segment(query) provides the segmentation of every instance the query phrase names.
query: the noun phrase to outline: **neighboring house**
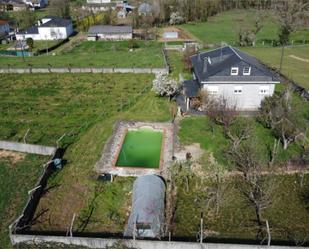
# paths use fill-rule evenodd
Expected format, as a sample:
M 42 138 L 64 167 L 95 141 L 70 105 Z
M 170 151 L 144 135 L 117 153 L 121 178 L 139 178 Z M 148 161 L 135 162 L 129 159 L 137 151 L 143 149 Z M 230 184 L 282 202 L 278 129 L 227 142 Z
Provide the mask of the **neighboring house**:
M 152 15 L 153 8 L 152 5 L 151 5 L 147 3 L 143 3 L 139 6 L 138 11 L 139 15 L 142 15 L 147 16 Z
M 212 97 L 225 99 L 230 106 L 235 106 L 239 110 L 255 110 L 259 108 L 263 99 L 267 96 L 271 96 L 274 92 L 275 88 L 275 84 L 279 83 L 269 69 L 262 64 L 255 58 L 239 50 L 229 46 L 225 46 L 208 52 L 200 53 L 191 57 L 194 72 L 193 74 L 194 80 L 186 81 L 183 84 L 183 93 L 185 97 L 186 107 L 187 111 L 190 107 L 190 100 L 196 96 L 200 90 L 205 90 Z
M 42 18 L 36 26 L 33 26 L 21 32 L 16 33 L 16 39 L 19 40 L 24 40 L 28 38 L 32 38 L 34 40 L 59 40 L 68 38 L 73 32 L 73 25 L 71 20 L 58 17 L 47 16 L 47 17 Z
M 19 11 L 26 10 L 28 7 L 26 3 L 24 1 L 20 0 L 0 0 L 0 11 L 5 11 L 3 12 L 10 11 Z
M 48 5 L 48 0 L 23 0 L 29 7 L 34 8 L 42 8 L 46 7 L 47 3 Z
M 87 3 L 90 4 L 102 4 L 111 3 L 111 0 L 87 0 Z
M 131 26 L 122 26 L 102 25 L 98 25 L 94 26 L 90 26 L 88 33 L 88 38 L 86 38 L 90 41 L 103 40 L 129 40 L 133 38 L 133 30 Z
M 10 32 L 10 28 L 9 23 L 7 20 L 0 19 L 0 33 L 8 34 Z
M 7 20 L 0 19 L 0 39 L 1 43 L 5 44 L 11 41 L 15 38 L 15 34 L 11 29 Z

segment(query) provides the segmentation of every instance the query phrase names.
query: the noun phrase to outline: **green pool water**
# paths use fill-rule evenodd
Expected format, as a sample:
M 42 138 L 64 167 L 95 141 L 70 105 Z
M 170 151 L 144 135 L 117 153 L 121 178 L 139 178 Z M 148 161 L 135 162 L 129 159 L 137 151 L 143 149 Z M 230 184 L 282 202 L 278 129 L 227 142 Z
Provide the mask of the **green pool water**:
M 163 132 L 145 128 L 141 128 L 137 130 L 129 130 L 126 135 L 120 152 L 117 160 L 116 167 L 128 167 L 151 168 L 160 168 L 161 145 L 162 147 Z

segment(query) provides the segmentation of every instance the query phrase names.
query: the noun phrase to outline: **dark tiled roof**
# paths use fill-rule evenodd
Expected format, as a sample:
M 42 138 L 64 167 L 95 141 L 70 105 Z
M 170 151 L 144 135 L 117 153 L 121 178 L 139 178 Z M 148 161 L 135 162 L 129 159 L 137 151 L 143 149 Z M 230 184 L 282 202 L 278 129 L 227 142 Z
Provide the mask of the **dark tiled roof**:
M 221 80 L 224 81 L 233 80 L 237 81 L 241 80 L 252 81 L 257 81 L 261 74 L 265 77 L 268 81 L 275 80 L 275 78 L 268 68 L 262 64 L 255 58 L 237 49 L 233 48 L 229 46 L 225 46 L 208 52 L 200 53 L 191 57 L 191 59 L 194 69 L 194 71 L 199 81 L 209 81 L 220 72 L 242 62 L 244 62 L 252 67 L 255 67 L 260 73 L 259 75 L 252 74 L 248 77 L 244 76 L 232 76 L 230 75 L 222 76 Z
M 185 96 L 190 98 L 193 97 L 197 96 L 198 93 L 200 89 L 200 87 L 199 83 L 195 80 L 188 80 L 183 82 L 183 88 Z
M 50 16 L 52 17 L 45 17 L 42 19 L 50 18 L 51 20 L 39 26 L 42 27 L 65 27 L 71 24 L 72 22 L 71 20 L 58 17 L 54 17 Z
M 128 33 L 132 33 L 133 30 L 131 26 L 122 26 L 104 25 L 94 25 L 96 26 L 91 26 L 88 31 L 88 34 L 111 34 Z
M 33 26 L 21 32 L 16 33 L 18 34 L 39 34 L 38 30 L 38 26 Z

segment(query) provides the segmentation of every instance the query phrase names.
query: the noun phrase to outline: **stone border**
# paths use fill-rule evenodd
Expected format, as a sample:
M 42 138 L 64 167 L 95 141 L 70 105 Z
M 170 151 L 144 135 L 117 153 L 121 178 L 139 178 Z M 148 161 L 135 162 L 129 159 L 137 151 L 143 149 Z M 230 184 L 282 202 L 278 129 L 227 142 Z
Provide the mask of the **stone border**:
M 174 128 L 173 124 L 169 123 L 158 123 L 136 122 L 132 121 L 130 122 L 122 121 L 118 121 L 115 125 L 113 134 L 104 147 L 102 155 L 100 160 L 96 163 L 95 170 L 100 174 L 109 174 L 123 176 L 140 176 L 148 174 L 157 174 L 162 175 L 165 171 L 167 167 L 171 164 L 174 154 Z M 125 137 L 129 129 L 136 129 L 149 126 L 155 129 L 163 131 L 163 135 L 161 151 L 160 165 L 159 169 L 138 168 L 134 167 L 115 167 Z

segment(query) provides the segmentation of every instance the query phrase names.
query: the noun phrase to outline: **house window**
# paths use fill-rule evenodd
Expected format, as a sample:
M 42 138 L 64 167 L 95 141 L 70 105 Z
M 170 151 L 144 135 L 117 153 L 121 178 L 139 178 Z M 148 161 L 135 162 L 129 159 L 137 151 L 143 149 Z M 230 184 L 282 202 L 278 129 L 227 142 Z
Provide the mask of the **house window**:
M 231 70 L 231 75 L 238 75 L 239 69 L 238 67 L 232 67 Z
M 243 75 L 250 75 L 251 73 L 251 67 L 244 67 L 243 70 Z
M 242 86 L 235 86 L 234 89 L 234 94 L 242 94 Z
M 206 89 L 209 94 L 213 95 L 218 94 L 219 90 L 219 87 L 217 86 L 207 86 Z
M 269 93 L 269 86 L 261 86 L 259 89 L 259 94 L 263 94 L 264 95 Z

